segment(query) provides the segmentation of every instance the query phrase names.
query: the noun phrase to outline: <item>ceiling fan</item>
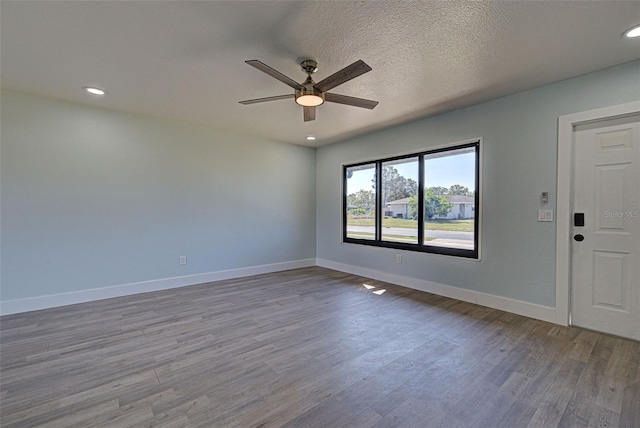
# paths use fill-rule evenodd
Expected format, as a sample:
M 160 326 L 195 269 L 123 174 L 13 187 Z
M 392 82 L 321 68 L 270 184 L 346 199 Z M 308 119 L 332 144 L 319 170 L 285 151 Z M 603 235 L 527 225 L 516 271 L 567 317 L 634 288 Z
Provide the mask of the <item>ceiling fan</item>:
M 301 61 L 301 68 L 307 74 L 307 78 L 302 84 L 297 82 L 258 60 L 247 60 L 246 63 L 295 89 L 296 93 L 241 101 L 240 103 L 246 105 L 270 101 L 294 98 L 296 103 L 303 106 L 304 122 L 315 120 L 316 116 L 316 106 L 322 105 L 326 101 L 370 109 L 374 108 L 379 102 L 370 100 L 326 92 L 352 79 L 372 70 L 364 61 L 359 60 L 317 83 L 310 76 L 317 71 L 317 62 L 312 60 Z

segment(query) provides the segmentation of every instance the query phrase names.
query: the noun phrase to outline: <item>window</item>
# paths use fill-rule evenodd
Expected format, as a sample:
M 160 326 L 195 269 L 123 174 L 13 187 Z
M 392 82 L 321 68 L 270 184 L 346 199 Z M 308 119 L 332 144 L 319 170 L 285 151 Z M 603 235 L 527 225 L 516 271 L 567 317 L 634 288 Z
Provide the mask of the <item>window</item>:
M 343 242 L 378 246 L 408 250 L 436 253 L 478 259 L 479 189 L 479 159 L 480 141 L 449 147 L 429 150 L 414 154 L 343 166 Z

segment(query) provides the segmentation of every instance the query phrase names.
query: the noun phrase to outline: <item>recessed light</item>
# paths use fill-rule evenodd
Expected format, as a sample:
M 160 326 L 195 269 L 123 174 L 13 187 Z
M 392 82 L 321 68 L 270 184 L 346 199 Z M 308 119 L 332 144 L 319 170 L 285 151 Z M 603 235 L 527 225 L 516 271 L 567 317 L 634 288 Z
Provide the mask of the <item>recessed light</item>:
M 636 26 L 628 30 L 624 33 L 625 37 L 630 38 L 635 38 L 640 37 L 640 26 Z
M 85 91 L 86 91 L 94 95 L 105 95 L 106 93 L 106 91 L 96 87 L 86 86 L 84 87 Z
M 311 140 L 316 140 L 316 137 L 314 136 L 308 136 L 307 135 L 306 140 L 313 141 Z

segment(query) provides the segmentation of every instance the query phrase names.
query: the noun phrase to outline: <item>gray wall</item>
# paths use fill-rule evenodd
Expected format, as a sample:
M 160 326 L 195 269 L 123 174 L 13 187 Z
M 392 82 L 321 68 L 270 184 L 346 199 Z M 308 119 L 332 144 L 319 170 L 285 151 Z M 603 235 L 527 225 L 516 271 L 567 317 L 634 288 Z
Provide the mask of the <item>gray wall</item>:
M 358 137 L 345 142 L 320 148 L 317 154 L 317 258 L 515 299 L 551 307 L 555 306 L 555 223 L 537 223 L 537 211 L 540 207 L 539 196 L 542 191 L 550 191 L 550 202 L 545 208 L 555 209 L 557 134 L 558 116 L 640 99 L 640 61 L 578 77 L 438 116 Z M 396 250 L 341 243 L 341 164 L 393 155 L 478 137 L 483 138 L 482 208 L 481 243 L 482 261 L 476 261 L 444 256 L 404 251 L 403 264 L 395 264 Z
M 220 132 L 175 122 L 128 114 L 3 91 L 1 103 L 1 300 L 5 301 L 173 277 L 311 258 L 315 257 L 315 150 Z M 188 263 L 185 267 L 178 264 L 179 255 L 188 255 Z

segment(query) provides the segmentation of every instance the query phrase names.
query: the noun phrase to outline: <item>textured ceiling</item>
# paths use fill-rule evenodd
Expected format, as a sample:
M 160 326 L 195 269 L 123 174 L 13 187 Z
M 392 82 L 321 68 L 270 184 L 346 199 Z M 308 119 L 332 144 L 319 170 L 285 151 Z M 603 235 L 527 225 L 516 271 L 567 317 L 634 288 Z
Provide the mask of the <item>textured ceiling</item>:
M 622 39 L 623 31 L 640 23 L 640 2 L 588 1 L 547 2 L 529 1 L 420 1 L 330 2 L 242 1 L 222 2 L 158 1 L 46 2 L 1 1 L 1 84 L 5 88 L 130 112 L 167 118 L 289 143 L 318 146 L 384 127 L 447 111 L 640 58 L 640 40 Z M 303 123 L 302 109 L 291 99 L 245 106 L 239 100 L 291 93 L 293 89 L 245 64 L 245 60 L 258 59 L 301 83 L 305 78 L 298 63 L 305 58 L 319 61 L 316 82 L 361 58 L 374 70 L 331 91 L 337 93 L 380 101 L 373 111 L 326 102 L 317 109 L 317 121 Z M 91 97 L 80 89 L 85 85 L 96 85 L 109 91 L 105 97 Z M 306 135 L 317 135 L 316 142 L 306 142 Z

